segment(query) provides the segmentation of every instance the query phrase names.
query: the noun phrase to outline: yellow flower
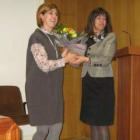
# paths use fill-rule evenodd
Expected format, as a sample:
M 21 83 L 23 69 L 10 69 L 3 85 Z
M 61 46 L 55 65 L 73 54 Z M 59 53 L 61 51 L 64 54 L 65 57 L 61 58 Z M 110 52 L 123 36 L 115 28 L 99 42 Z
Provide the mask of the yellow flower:
M 78 37 L 78 35 L 76 31 L 72 28 L 68 28 L 63 26 L 62 24 L 59 24 L 55 27 L 57 28 L 53 31 L 56 33 L 66 36 L 68 40 L 74 39 L 74 38 Z
M 70 37 L 73 38 L 77 37 L 77 33 L 71 28 L 69 28 L 69 32 L 68 32 Z
M 76 32 L 71 28 L 70 27 L 68 31 L 70 35 L 71 34 L 74 32 Z
M 62 31 L 63 33 L 67 33 L 68 32 L 68 28 L 63 28 Z
M 73 38 L 77 37 L 77 35 L 78 34 L 74 33 L 70 36 Z

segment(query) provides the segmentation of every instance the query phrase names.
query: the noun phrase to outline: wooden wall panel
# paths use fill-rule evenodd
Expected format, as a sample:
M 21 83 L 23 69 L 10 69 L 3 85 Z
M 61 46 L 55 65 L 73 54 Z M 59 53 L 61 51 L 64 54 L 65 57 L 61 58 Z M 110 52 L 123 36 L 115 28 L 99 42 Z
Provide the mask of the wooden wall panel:
M 139 16 L 140 10 L 140 1 L 138 0 L 84 0 L 46 0 L 47 2 L 51 2 L 56 4 L 59 8 L 61 12 L 61 22 L 67 27 L 71 27 L 78 31 L 79 32 L 83 31 L 84 28 L 86 24 L 87 17 L 91 11 L 95 8 L 100 6 L 108 10 L 111 16 L 113 28 L 117 36 L 117 48 L 122 48 L 130 45 L 129 42 L 129 36 L 121 31 L 123 30 L 127 31 L 130 33 L 132 40 L 132 45 L 136 46 L 140 46 L 140 41 L 139 37 L 140 31 L 140 20 Z M 79 119 L 80 110 L 81 96 L 81 80 L 80 76 L 81 72 L 81 66 L 79 69 L 75 69 L 70 66 L 67 65 L 64 70 L 64 91 L 65 109 L 64 118 L 65 116 L 65 121 L 64 128 L 62 132 L 61 138 L 66 138 L 86 136 L 90 136 L 89 126 L 83 124 Z M 115 123 L 114 125 L 110 127 L 111 133 L 111 140 L 116 140 L 116 114 L 115 116 Z M 117 93 L 116 86 L 117 88 L 116 81 L 116 62 L 117 61 L 113 60 L 112 64 L 113 66 L 115 83 L 116 101 L 117 99 Z M 117 111 L 117 107 L 116 109 L 115 113 Z
M 124 18 L 126 14 L 126 7 L 127 5 L 125 0 L 106 0 L 104 4 L 105 4 L 105 10 L 106 8 L 109 12 L 111 16 L 113 29 L 114 31 L 117 35 L 117 40 L 120 40 L 116 42 L 118 43 L 117 44 L 118 48 L 122 48 L 122 46 L 130 45 L 129 44 L 128 35 L 125 33 L 121 31 L 123 30 L 127 31 L 126 26 L 126 18 Z
M 65 106 L 64 115 L 64 123 L 61 139 L 81 137 L 84 136 L 84 125 L 79 119 L 80 110 L 81 102 L 81 66 L 78 68 L 77 69 L 72 67 L 72 66 L 67 65 L 64 69 L 64 84 L 63 89 Z M 84 0 L 58 0 L 47 0 L 47 2 L 52 2 L 56 4 L 59 7 L 61 14 L 60 22 L 63 24 L 67 27 L 71 27 L 76 30 L 76 31 L 81 32 L 83 31 L 85 22 L 84 9 Z
M 140 40 L 139 38 L 140 30 L 139 26 L 140 28 L 140 17 L 139 19 L 140 7 L 139 9 L 140 5 L 140 1 L 138 0 L 133 0 L 135 1 L 129 0 L 127 2 L 127 15 L 126 13 L 127 24 L 126 26 L 128 31 L 130 32 L 132 39 L 132 44 L 135 46 L 140 46 Z

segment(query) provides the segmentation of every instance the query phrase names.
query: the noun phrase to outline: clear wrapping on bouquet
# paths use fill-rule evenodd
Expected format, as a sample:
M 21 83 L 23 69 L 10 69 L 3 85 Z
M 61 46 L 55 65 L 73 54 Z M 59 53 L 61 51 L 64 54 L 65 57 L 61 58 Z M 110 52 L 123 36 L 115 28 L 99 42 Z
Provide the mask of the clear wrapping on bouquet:
M 67 46 L 69 52 L 82 56 L 85 54 L 86 48 L 87 47 L 86 44 L 72 44 L 69 46 Z
M 66 36 L 61 35 L 57 34 L 55 34 L 56 39 L 55 40 L 55 41 L 58 46 L 66 47 L 68 48 L 68 52 L 69 52 L 82 56 L 84 56 L 87 46 L 86 43 L 87 39 L 88 39 L 86 34 L 82 34 L 79 36 L 71 40 L 68 40 Z M 74 64 L 69 64 L 72 65 L 73 67 L 77 67 L 80 65 Z
M 69 46 L 67 46 L 69 52 L 82 56 L 84 56 L 86 49 L 87 45 L 85 43 L 81 44 L 80 43 L 78 44 L 72 44 Z M 69 63 L 70 65 L 76 68 L 80 67 L 79 66 L 78 64 L 73 64 Z

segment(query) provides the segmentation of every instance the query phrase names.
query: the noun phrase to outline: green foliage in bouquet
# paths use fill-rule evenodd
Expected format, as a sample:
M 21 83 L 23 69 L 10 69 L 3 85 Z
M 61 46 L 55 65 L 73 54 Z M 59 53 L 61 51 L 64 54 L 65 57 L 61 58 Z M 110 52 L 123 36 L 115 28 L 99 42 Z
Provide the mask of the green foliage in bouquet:
M 79 36 L 81 34 L 79 34 L 72 28 L 66 28 L 63 24 L 59 23 L 58 23 L 54 29 L 53 32 L 58 34 L 63 35 L 69 39 L 67 40 L 71 40 Z

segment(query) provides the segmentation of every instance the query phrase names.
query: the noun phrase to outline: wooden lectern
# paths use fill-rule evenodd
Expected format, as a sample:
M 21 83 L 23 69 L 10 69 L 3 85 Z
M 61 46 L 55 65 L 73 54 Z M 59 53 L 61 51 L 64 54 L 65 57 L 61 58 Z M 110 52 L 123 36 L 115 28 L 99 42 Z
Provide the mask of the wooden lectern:
M 116 54 L 115 58 L 116 56 L 117 80 L 117 140 L 140 140 L 140 47 L 139 47 L 132 46 L 128 47 L 117 50 Z
M 3 116 L 0 116 L 0 140 L 20 140 L 20 132 L 19 128 L 16 124 L 11 118 Z

